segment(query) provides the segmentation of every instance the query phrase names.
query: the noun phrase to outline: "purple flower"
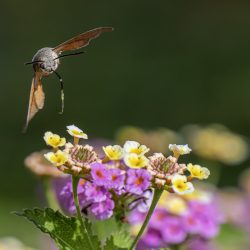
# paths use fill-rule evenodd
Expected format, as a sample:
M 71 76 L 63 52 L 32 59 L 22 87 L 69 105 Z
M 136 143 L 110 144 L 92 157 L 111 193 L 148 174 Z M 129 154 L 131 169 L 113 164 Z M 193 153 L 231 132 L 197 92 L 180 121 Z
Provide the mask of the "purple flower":
M 157 247 L 157 248 L 161 246 L 163 246 L 163 244 L 162 237 L 160 231 L 152 228 L 149 228 L 143 238 L 143 242 L 148 246 L 151 248 L 153 247 Z M 165 247 L 166 247 L 166 243 L 164 246 Z
M 200 235 L 203 236 L 203 237 L 208 239 L 213 238 L 217 235 L 218 235 L 219 231 L 219 226 L 218 224 L 214 222 L 213 218 L 206 218 L 206 217 L 201 220 L 202 227 L 201 225 Z
M 85 184 L 85 192 L 86 200 L 90 202 L 101 202 L 105 200 L 110 195 L 109 193 L 104 187 L 95 185 L 96 184 L 90 183 L 89 182 Z
M 148 170 L 140 169 L 129 169 L 127 172 L 126 190 L 131 193 L 135 194 L 140 195 L 150 186 L 150 182 L 151 176 L 147 171 Z
M 108 182 L 109 184 L 108 177 L 108 173 L 106 168 L 103 164 L 96 162 L 92 164 L 91 165 L 91 175 L 93 179 L 94 183 L 95 184 L 99 186 L 107 186 Z
M 128 218 L 129 223 L 134 224 L 141 224 L 144 220 L 146 216 L 146 213 L 142 213 L 140 212 L 136 209 L 131 213 L 129 213 Z
M 180 244 L 189 250 L 210 250 L 214 249 L 212 244 L 210 244 L 209 240 L 217 235 L 222 221 L 222 217 L 217 205 L 216 200 L 211 198 L 211 199 L 198 200 L 198 199 L 189 200 L 183 199 L 187 207 L 187 212 L 184 214 L 172 214 L 165 205 L 164 203 L 160 203 L 158 207 L 156 208 L 148 225 L 148 230 L 141 239 L 138 245 L 138 250 L 151 249 L 156 249 L 170 245 Z M 128 219 L 129 223 L 136 226 L 142 223 L 145 217 L 145 211 L 140 211 L 138 207 L 130 213 Z M 171 202 L 171 198 L 166 195 L 166 202 Z
M 138 204 L 137 208 L 139 212 L 143 213 L 147 212 L 152 202 L 153 195 L 152 194 L 152 190 L 148 189 L 150 190 L 147 190 L 143 193 L 142 198 L 143 196 L 143 201 Z
M 115 205 L 113 201 L 109 198 L 107 198 L 107 199 L 101 202 L 95 203 L 93 203 L 89 209 L 92 214 L 98 219 L 100 220 L 104 220 L 110 218 L 113 214 L 113 210 Z
M 76 212 L 76 208 L 74 203 L 72 186 L 72 182 L 70 181 L 66 183 L 66 184 L 61 191 L 59 195 L 59 202 L 63 209 L 71 214 L 75 214 Z M 85 193 L 84 184 L 82 184 L 86 182 L 79 182 L 77 193 L 78 193 L 79 203 L 81 210 L 85 205 L 86 207 L 87 203 Z
M 193 201 L 189 203 L 190 209 L 189 215 L 188 216 L 184 222 L 186 229 L 191 233 L 197 233 L 205 238 L 211 238 L 215 237 L 218 233 L 219 231 L 220 221 L 220 217 L 213 202 L 209 203 L 203 203 L 195 201 Z
M 193 213 L 190 210 L 189 213 L 185 215 L 184 214 L 183 221 L 183 225 L 186 231 L 192 234 L 197 234 L 199 233 L 201 228 L 201 224 L 200 220 L 197 215 Z
M 189 241 L 188 242 L 188 250 L 215 250 L 215 246 L 210 242 L 207 240 L 203 239 L 199 237 L 195 237 L 197 238 L 192 239 Z
M 187 236 L 182 223 L 181 219 L 176 217 L 169 217 L 165 219 L 163 223 L 164 226 L 161 231 L 163 238 L 166 243 L 173 244 L 179 244 L 183 242 Z
M 120 190 L 124 188 L 125 174 L 119 169 L 109 169 L 108 172 L 108 183 L 107 187 L 110 189 L 115 189 Z
M 165 228 L 165 221 L 168 216 L 168 214 L 166 210 L 162 208 L 159 208 L 155 210 L 153 214 L 151 220 L 150 218 L 149 226 L 153 228 L 161 230 L 164 226 Z

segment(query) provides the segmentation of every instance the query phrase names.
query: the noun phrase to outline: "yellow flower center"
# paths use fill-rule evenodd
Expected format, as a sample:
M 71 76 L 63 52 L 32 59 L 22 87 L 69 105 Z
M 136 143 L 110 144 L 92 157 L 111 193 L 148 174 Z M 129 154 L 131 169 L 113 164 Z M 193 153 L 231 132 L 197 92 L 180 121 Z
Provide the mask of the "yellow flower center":
M 58 152 L 52 155 L 51 156 L 51 161 L 55 163 L 57 164 L 55 165 L 63 165 L 66 161 L 67 159 L 64 154 L 58 153 Z
M 71 132 L 75 135 L 83 135 L 83 132 L 76 130 L 72 130 Z
M 139 155 L 140 154 L 144 151 L 143 150 L 140 146 L 139 148 L 132 148 L 130 151 L 130 153 L 134 153 Z
M 190 171 L 191 175 L 191 177 L 197 178 L 198 179 L 202 179 L 200 180 L 204 179 L 208 178 L 208 177 L 210 173 L 208 169 L 206 168 L 204 168 L 199 165 L 192 165 L 191 163 L 189 164 L 188 165 L 188 170 Z
M 49 136 L 48 143 L 48 144 L 56 146 L 58 146 L 61 142 L 62 141 L 60 137 L 58 136 L 51 136 L 50 138 Z
M 185 184 L 181 182 L 177 184 L 177 187 L 180 189 L 184 189 L 185 188 Z
M 140 166 L 142 162 L 142 159 L 138 157 L 139 158 L 134 157 L 130 159 L 131 165 L 138 166 Z
M 200 168 L 195 167 L 194 166 L 191 170 L 192 175 L 197 177 L 201 176 L 202 172 Z
M 122 148 L 118 146 L 105 146 L 107 147 L 103 147 L 103 149 L 108 158 L 112 160 L 120 160 L 122 158 L 123 154 Z

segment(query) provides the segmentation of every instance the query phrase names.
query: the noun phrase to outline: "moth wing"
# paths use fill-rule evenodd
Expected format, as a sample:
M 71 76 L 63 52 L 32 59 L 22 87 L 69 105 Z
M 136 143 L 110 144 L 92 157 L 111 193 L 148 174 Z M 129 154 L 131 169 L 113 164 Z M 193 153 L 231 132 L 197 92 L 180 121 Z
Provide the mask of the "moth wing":
M 41 79 L 41 75 L 37 73 L 36 72 L 34 77 L 33 77 L 31 86 L 29 102 L 27 118 L 26 123 L 24 128 L 24 132 L 27 130 L 29 122 L 35 115 L 38 111 L 44 107 L 45 94 L 44 93 L 42 84 Z
M 113 28 L 111 27 L 100 27 L 86 32 L 74 37 L 63 43 L 59 45 L 53 49 L 57 54 L 59 54 L 65 51 L 75 50 L 83 47 L 87 46 L 91 40 L 96 38 L 102 34 L 104 32 L 109 32 L 113 31 Z

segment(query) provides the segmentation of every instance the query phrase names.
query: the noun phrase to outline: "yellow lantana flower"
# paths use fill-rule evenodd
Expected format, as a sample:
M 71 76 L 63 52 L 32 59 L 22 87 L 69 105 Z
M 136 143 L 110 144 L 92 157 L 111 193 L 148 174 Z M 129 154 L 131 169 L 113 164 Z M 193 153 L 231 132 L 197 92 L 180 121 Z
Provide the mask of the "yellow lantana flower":
M 68 159 L 68 155 L 64 152 L 60 150 L 59 150 L 55 153 L 51 152 L 47 153 L 44 155 L 46 159 L 56 166 L 60 166 L 66 163 Z
M 165 206 L 165 207 L 168 211 L 169 212 L 176 215 L 182 215 L 186 213 L 187 213 L 188 209 L 186 202 L 181 198 L 179 197 L 173 197 L 166 201 Z
M 77 138 L 88 139 L 87 133 L 86 135 L 81 129 L 80 129 L 74 125 L 69 125 L 71 126 L 67 126 L 67 132 L 72 136 Z
M 130 153 L 132 154 L 127 154 L 125 155 L 124 160 L 125 164 L 131 168 L 142 168 L 146 166 L 148 164 L 149 160 L 143 155 L 138 155 L 135 153 Z
M 46 132 L 43 137 L 47 145 L 52 146 L 50 147 L 56 148 L 64 146 L 66 142 L 66 139 L 65 138 L 61 138 L 59 135 L 55 134 L 54 134 L 51 132 Z
M 138 155 L 143 155 L 149 151 L 150 149 L 148 148 L 144 145 L 139 145 L 141 144 L 135 141 L 126 141 L 124 145 L 124 149 L 125 153 L 131 154 L 129 153 L 134 153 Z
M 177 174 L 173 176 L 172 181 L 172 187 L 175 193 L 182 195 L 185 194 L 192 193 L 194 190 L 193 184 L 191 182 L 187 182 L 187 177 L 182 175 Z
M 178 215 L 182 215 L 186 213 L 188 211 L 188 207 L 186 201 L 182 198 L 174 194 L 164 191 L 159 200 L 158 205 L 160 208 L 164 208 L 169 212 L 172 214 Z
M 188 171 L 190 172 L 190 176 L 193 178 L 196 178 L 201 180 L 206 179 L 209 177 L 210 173 L 210 172 L 207 168 L 203 167 L 202 167 L 199 165 L 194 165 L 190 163 L 187 166 Z
M 107 157 L 111 160 L 119 160 L 123 158 L 123 149 L 122 147 L 118 145 L 113 145 L 115 146 L 108 145 L 110 146 L 103 147 L 103 149 Z

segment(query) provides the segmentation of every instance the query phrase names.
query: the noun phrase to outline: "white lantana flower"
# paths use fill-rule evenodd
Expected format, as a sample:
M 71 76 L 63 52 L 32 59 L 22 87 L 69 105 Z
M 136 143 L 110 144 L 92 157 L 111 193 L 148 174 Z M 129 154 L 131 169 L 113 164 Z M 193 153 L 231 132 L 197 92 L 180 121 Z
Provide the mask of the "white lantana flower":
M 66 142 L 66 139 L 59 136 L 60 135 L 54 134 L 53 133 L 49 131 L 47 132 L 46 132 L 44 136 L 44 141 L 45 139 L 46 144 L 54 148 L 56 148 L 64 146 Z
M 60 150 L 58 150 L 58 151 L 54 153 L 55 152 L 51 152 L 44 154 L 44 157 L 53 164 L 58 167 L 59 166 L 60 166 L 67 162 L 68 158 L 68 155 L 64 152 Z
M 109 145 L 105 147 L 103 147 L 103 150 L 108 158 L 111 160 L 119 160 L 123 158 L 123 148 L 121 146 L 117 145 L 112 145 L 114 146 Z
M 125 153 L 131 154 L 129 153 L 134 153 L 138 155 L 143 155 L 149 151 L 150 149 L 145 146 L 146 145 L 141 145 L 141 144 L 135 141 L 126 141 L 124 145 L 124 149 Z
M 77 138 L 88 139 L 87 133 L 86 135 L 81 129 L 80 129 L 74 125 L 69 125 L 71 126 L 67 126 L 67 132 L 72 136 Z
M 201 180 L 206 179 L 209 177 L 210 173 L 209 169 L 205 168 L 206 167 L 202 167 L 199 165 L 194 165 L 190 163 L 187 166 L 188 171 L 190 172 L 190 176 L 193 178 L 196 178 Z
M 189 147 L 188 144 L 184 145 L 169 144 L 169 150 L 173 152 L 175 157 L 180 157 L 178 156 L 188 154 L 192 151 Z
M 138 155 L 135 153 L 129 153 L 131 154 L 126 154 L 124 158 L 124 161 L 127 166 L 131 168 L 138 168 L 136 169 L 142 168 L 146 166 L 147 166 L 147 165 L 149 161 L 144 155 Z
M 192 183 L 187 181 L 187 177 L 182 175 L 177 174 L 173 176 L 172 181 L 172 187 L 175 193 L 182 195 L 192 193 L 194 190 L 193 184 Z

